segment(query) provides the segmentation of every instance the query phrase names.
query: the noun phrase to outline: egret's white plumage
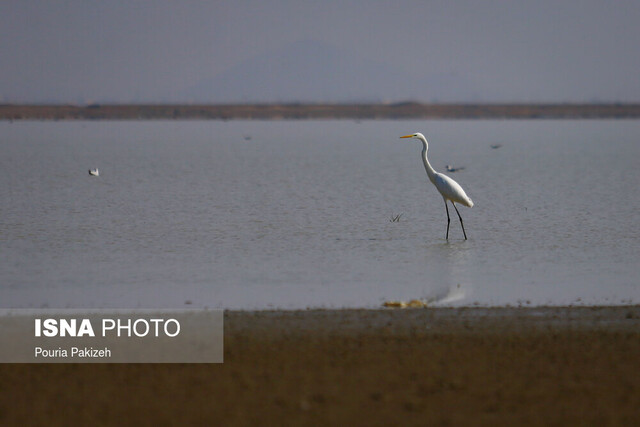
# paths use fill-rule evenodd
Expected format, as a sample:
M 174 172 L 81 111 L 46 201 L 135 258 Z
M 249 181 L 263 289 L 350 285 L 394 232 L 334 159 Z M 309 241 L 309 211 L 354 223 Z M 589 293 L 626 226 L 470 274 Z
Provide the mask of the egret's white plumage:
M 419 133 L 406 135 L 399 138 L 408 138 L 417 139 L 421 141 L 423 145 L 422 156 L 423 163 L 429 179 L 441 194 L 444 200 L 448 219 L 446 237 L 448 239 L 450 219 L 448 209 L 447 200 L 450 200 L 459 217 L 465 239 L 467 238 L 462 219 L 455 205 L 457 203 L 469 207 L 474 205 L 473 201 L 468 197 L 463 189 L 456 181 L 444 174 L 436 172 L 430 164 L 427 155 L 428 147 L 428 143 L 423 134 Z
M 94 169 L 89 169 L 89 175 L 94 176 L 99 176 L 99 172 L 98 168 Z

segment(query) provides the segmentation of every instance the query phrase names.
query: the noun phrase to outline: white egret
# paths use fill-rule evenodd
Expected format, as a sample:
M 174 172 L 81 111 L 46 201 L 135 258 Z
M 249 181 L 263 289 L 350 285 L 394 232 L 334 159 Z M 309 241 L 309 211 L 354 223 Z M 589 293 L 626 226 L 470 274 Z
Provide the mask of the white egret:
M 90 176 L 99 176 L 99 172 L 98 168 L 94 169 L 89 169 L 88 172 Z
M 453 179 L 441 173 L 436 172 L 430 164 L 427 157 L 428 145 L 427 141 L 423 134 L 419 133 L 409 134 L 399 138 L 410 138 L 419 140 L 423 143 L 422 158 L 425 169 L 429 179 L 441 194 L 444 200 L 447 216 L 447 226 L 446 239 L 448 239 L 450 221 L 447 200 L 451 201 L 458 215 L 462 228 L 465 240 L 467 240 L 466 232 L 464 228 L 463 221 L 455 204 L 458 203 L 471 208 L 474 205 L 472 200 L 466 194 L 460 185 Z

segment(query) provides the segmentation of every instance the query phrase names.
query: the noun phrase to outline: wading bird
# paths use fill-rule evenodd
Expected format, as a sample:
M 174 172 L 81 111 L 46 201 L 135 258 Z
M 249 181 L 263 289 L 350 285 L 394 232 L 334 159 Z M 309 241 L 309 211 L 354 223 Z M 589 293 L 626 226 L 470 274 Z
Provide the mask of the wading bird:
M 426 138 L 420 133 L 409 134 L 399 138 L 410 138 L 419 140 L 423 143 L 422 158 L 425 169 L 429 179 L 441 194 L 444 200 L 447 214 L 447 225 L 446 238 L 448 241 L 450 218 L 448 208 L 447 200 L 451 201 L 458 216 L 461 224 L 464 237 L 466 241 L 467 238 L 462 219 L 455 204 L 458 203 L 471 208 L 474 205 L 472 200 L 466 194 L 460 185 L 456 181 L 441 173 L 436 172 L 430 164 L 427 157 L 428 145 Z

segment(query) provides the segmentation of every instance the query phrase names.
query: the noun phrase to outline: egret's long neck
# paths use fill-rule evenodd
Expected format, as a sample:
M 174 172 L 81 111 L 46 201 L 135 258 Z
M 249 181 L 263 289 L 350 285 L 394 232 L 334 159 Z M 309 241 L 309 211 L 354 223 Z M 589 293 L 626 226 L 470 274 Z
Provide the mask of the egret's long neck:
M 426 172 L 431 182 L 435 184 L 435 176 L 436 172 L 430 164 L 427 156 L 428 146 L 427 142 L 426 140 L 422 140 L 423 144 L 422 157 Z

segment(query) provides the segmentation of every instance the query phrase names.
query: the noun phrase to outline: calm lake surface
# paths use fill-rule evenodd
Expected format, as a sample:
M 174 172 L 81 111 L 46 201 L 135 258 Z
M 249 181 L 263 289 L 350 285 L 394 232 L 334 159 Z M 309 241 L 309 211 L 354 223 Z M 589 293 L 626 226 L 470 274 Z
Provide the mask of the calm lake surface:
M 250 121 L 30 122 L 0 123 L 0 307 L 164 308 L 199 307 L 241 309 L 328 307 L 378 307 L 386 300 L 424 299 L 439 305 L 640 304 L 640 121 L 502 121 Z M 443 173 L 447 164 L 466 169 L 449 175 L 460 183 L 474 202 L 474 208 L 459 207 L 469 239 L 465 241 L 453 208 L 449 241 L 445 241 L 446 215 L 442 198 L 428 180 L 421 161 L 421 142 L 397 137 L 422 131 L 430 142 L 429 157 L 434 168 Z M 89 177 L 88 168 L 99 167 L 100 177 Z M 402 214 L 396 223 L 390 217 Z

